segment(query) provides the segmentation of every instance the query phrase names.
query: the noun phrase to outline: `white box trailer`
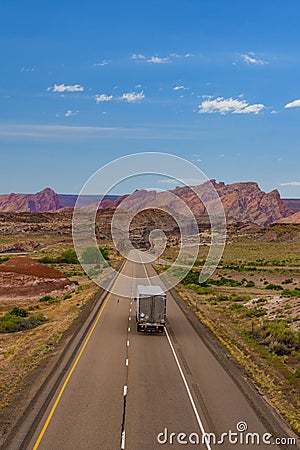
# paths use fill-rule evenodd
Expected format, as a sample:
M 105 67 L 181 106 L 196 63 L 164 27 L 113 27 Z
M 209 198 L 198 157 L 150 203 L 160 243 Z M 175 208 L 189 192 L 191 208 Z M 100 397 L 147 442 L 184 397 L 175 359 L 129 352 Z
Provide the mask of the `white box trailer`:
M 159 286 L 150 286 L 138 285 L 136 295 L 136 313 L 137 331 L 141 332 L 163 333 L 166 320 L 166 295 Z

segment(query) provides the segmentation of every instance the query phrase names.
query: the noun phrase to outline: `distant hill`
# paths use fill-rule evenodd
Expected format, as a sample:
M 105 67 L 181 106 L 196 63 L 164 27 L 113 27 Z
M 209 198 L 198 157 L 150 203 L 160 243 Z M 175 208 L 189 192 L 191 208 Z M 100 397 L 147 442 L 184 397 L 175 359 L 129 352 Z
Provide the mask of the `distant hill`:
M 285 204 L 295 213 L 300 211 L 300 199 L 282 199 Z
M 300 211 L 297 212 L 287 217 L 279 219 L 277 223 L 292 224 L 300 224 Z
M 58 196 L 59 195 L 49 188 L 45 188 L 44 190 L 35 194 L 15 194 L 15 193 L 0 195 L 0 212 L 42 212 L 55 211 L 61 208 Z
M 202 223 L 204 227 L 209 223 L 209 219 L 206 213 L 206 208 L 197 195 L 206 199 L 206 204 L 214 204 L 214 200 L 211 196 L 210 182 L 213 184 L 220 197 L 224 208 L 228 223 L 244 223 L 249 222 L 264 226 L 276 222 L 285 217 L 291 216 L 293 212 L 281 198 L 278 191 L 274 190 L 269 193 L 262 191 L 256 182 L 244 182 L 229 184 L 227 185 L 222 182 L 217 183 L 215 179 L 198 186 L 188 187 L 190 186 L 178 187 L 171 191 L 166 191 L 158 192 L 154 191 L 138 190 L 131 194 L 127 205 L 127 209 L 136 210 L 140 210 L 147 207 L 156 208 L 170 207 L 172 202 L 169 193 L 171 192 L 183 200 L 189 207 L 197 218 L 198 224 Z M 103 209 L 114 209 L 128 196 L 123 196 L 111 201 L 107 200 L 101 205 Z
M 78 195 L 68 194 L 58 194 L 50 188 L 45 188 L 45 189 L 35 194 L 15 194 L 15 193 L 0 195 L 0 212 L 44 212 L 57 211 L 65 207 L 74 208 Z M 87 206 L 100 200 L 98 195 L 85 195 L 80 197 L 82 207 L 83 206 Z M 105 200 L 112 201 L 118 198 L 118 196 L 109 195 L 104 197 Z
M 58 196 L 59 202 L 61 207 L 69 207 L 73 208 L 75 205 L 78 195 L 74 194 L 58 194 Z M 80 198 L 80 204 L 83 206 L 87 206 L 93 203 L 95 203 L 99 201 L 99 195 L 81 195 Z M 108 195 L 103 197 L 105 199 L 113 201 L 115 200 L 119 197 L 115 195 Z

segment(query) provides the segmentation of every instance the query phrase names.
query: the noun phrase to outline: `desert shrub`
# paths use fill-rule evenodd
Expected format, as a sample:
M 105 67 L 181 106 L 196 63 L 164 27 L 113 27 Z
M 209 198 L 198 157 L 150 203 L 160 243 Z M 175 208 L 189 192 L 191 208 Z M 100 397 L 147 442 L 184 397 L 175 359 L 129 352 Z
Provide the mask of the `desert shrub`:
M 55 303 L 59 302 L 59 300 L 57 298 L 53 297 L 51 297 L 48 301 L 48 303 L 49 305 Z
M 250 287 L 254 287 L 255 285 L 255 281 L 254 283 L 251 279 L 251 281 L 248 281 L 245 286 L 245 287 L 249 288 Z
M 249 309 L 245 312 L 245 316 L 248 317 L 252 318 L 255 317 L 260 317 L 266 315 L 267 312 L 266 309 L 262 308 L 256 308 L 258 309 L 252 308 L 254 309 Z
M 191 289 L 198 293 L 198 294 L 203 295 L 210 293 L 211 293 L 211 289 L 202 285 L 196 284 L 190 283 L 192 284 L 187 284 L 186 287 Z
M 227 278 L 223 276 L 221 276 L 220 279 L 216 280 L 211 279 L 207 280 L 208 285 L 225 286 L 235 287 L 244 285 L 243 284 L 243 281 L 238 281 L 231 278 Z
M 87 275 L 91 278 L 94 278 L 98 276 L 99 274 L 100 276 L 101 271 L 97 270 L 93 268 L 92 268 L 87 271 Z
M 56 262 L 56 258 L 53 258 L 46 256 L 43 257 L 38 259 L 38 262 L 45 264 L 49 264 L 54 263 Z
M 287 297 L 292 297 L 299 298 L 300 296 L 300 289 L 298 288 L 296 288 L 292 290 L 288 289 L 284 289 L 281 294 L 282 296 Z
M 103 257 L 103 258 L 107 260 L 109 259 L 108 252 L 108 250 L 104 248 L 93 247 L 91 246 L 92 247 L 87 247 L 83 252 L 81 258 L 83 263 L 88 264 L 99 264 L 102 262 L 101 253 Z
M 270 283 L 266 285 L 265 289 L 271 290 L 275 290 L 280 291 L 278 290 L 283 290 L 282 286 Z
M 64 300 L 71 298 L 73 296 L 70 294 L 64 294 L 63 299 L 64 297 Z
M 270 321 L 261 328 L 260 332 L 260 336 L 265 344 L 269 347 L 270 351 L 274 351 L 278 356 L 289 354 L 293 351 L 298 351 L 300 347 L 300 332 L 296 333 L 296 332 L 289 328 L 287 321 L 277 320 L 279 321 Z
M 220 301 L 228 301 L 229 299 L 230 298 L 226 295 L 222 294 L 218 294 L 216 295 L 212 297 L 211 296 L 211 300 Z
M 45 256 L 41 258 L 38 259 L 38 262 L 45 264 L 77 264 L 79 263 L 76 252 L 73 250 L 66 250 L 59 256 L 55 258 L 49 257 L 50 256 Z
M 266 299 L 262 298 L 260 298 L 255 301 L 256 304 L 261 304 L 259 305 L 264 304 L 266 303 Z
M 250 300 L 250 297 L 249 296 L 245 296 L 236 294 L 232 294 L 230 297 L 230 300 L 234 302 L 245 302 Z
M 293 283 L 293 279 L 291 278 L 289 278 L 287 279 L 283 281 L 282 280 L 282 284 L 289 284 Z
M 272 341 L 269 345 L 269 349 L 277 355 L 280 356 L 288 355 L 292 352 L 291 351 L 288 347 L 288 346 L 281 342 L 276 341 Z
M 10 316 L 21 317 L 27 317 L 28 315 L 27 311 L 23 308 L 17 307 L 17 306 L 13 308 L 12 309 L 8 314 L 12 315 Z
M 52 296 L 50 295 L 46 295 L 42 297 L 39 300 L 39 302 L 53 302 L 53 300 L 57 300 Z
M 0 257 L 0 264 L 10 259 L 9 258 L 9 257 Z
M 240 303 L 235 303 L 231 305 L 230 306 L 230 310 L 237 312 L 239 312 L 245 309 L 244 305 L 243 305 Z
M 190 271 L 184 278 L 182 281 L 183 284 L 185 285 L 189 285 L 193 284 L 196 285 L 198 284 L 199 286 L 199 273 L 197 272 Z M 203 282 L 202 287 L 204 284 Z M 208 281 L 204 282 L 207 283 L 207 282 Z
M 45 317 L 41 314 L 31 316 L 27 318 L 22 317 L 14 315 L 8 313 L 1 317 L 0 318 L 0 333 L 18 332 L 24 330 L 31 329 L 45 322 Z
M 72 264 L 78 264 L 79 262 L 76 252 L 73 250 L 68 250 L 64 252 L 63 252 L 61 256 L 57 258 L 56 257 L 56 261 L 59 263 Z

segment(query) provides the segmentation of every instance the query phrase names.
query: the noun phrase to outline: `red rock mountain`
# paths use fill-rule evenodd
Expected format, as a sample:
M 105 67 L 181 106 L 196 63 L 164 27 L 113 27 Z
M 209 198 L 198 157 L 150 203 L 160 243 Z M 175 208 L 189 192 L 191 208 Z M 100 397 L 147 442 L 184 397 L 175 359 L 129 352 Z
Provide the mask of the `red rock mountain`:
M 257 183 L 253 182 L 240 182 L 227 185 L 223 182 L 217 183 L 214 179 L 201 185 L 190 187 L 186 186 L 182 187 L 177 187 L 171 191 L 160 192 L 152 191 L 148 192 L 143 190 L 135 191 L 127 200 L 128 209 L 142 208 L 149 207 L 158 208 L 166 206 L 172 207 L 172 198 L 169 197 L 171 192 L 183 200 L 189 207 L 195 216 L 205 218 L 206 214 L 206 209 L 203 203 L 199 200 L 199 196 L 208 205 L 213 205 L 215 199 L 211 191 L 210 182 L 214 186 L 222 202 L 228 223 L 247 222 L 251 222 L 260 225 L 267 225 L 286 217 L 291 216 L 293 212 L 280 197 L 280 193 L 276 190 L 266 193 L 260 189 Z M 126 195 L 114 201 L 107 201 L 102 206 L 103 209 L 117 207 L 120 203 L 120 199 L 124 200 Z
M 58 195 L 53 190 L 49 188 L 45 188 L 44 190 L 35 194 L 15 194 L 15 193 L 0 195 L 0 212 L 42 212 L 55 211 L 61 208 Z
M 251 222 L 260 225 L 266 225 L 275 222 L 292 214 L 292 210 L 283 202 L 278 191 L 274 190 L 269 193 L 266 193 L 260 189 L 257 183 L 253 182 L 240 182 L 227 185 L 222 182 L 218 183 L 214 180 L 211 181 L 219 195 L 223 205 L 228 223 L 241 222 Z M 193 191 L 187 187 L 177 188 L 173 191 L 186 201 L 190 206 L 195 215 L 204 213 L 204 205 L 197 202 L 197 198 Z M 208 182 L 194 188 L 200 195 L 204 199 L 209 202 L 213 202 L 209 197 Z
M 128 200 L 128 209 L 137 205 L 141 208 L 146 206 L 156 208 L 167 206 L 172 206 L 172 200 L 169 193 L 174 194 L 183 200 L 197 217 L 206 217 L 206 209 L 195 192 L 195 190 L 206 203 L 211 204 L 215 201 L 211 196 L 210 183 L 212 183 L 220 197 L 229 223 L 246 222 L 251 222 L 260 225 L 267 225 L 271 223 L 279 221 L 293 215 L 293 210 L 281 199 L 278 191 L 274 190 L 269 193 L 262 191 L 256 182 L 241 182 L 226 185 L 222 182 L 217 183 L 214 179 L 201 185 L 191 187 L 186 186 L 182 187 L 176 187 L 174 190 L 161 192 L 140 190 L 135 191 Z M 12 194 L 0 195 L 0 212 L 42 212 L 55 211 L 59 210 L 65 206 L 60 200 L 60 195 L 49 188 L 47 188 L 36 194 Z M 105 198 L 102 202 L 100 209 L 104 210 L 109 209 L 115 209 L 127 196 L 126 195 L 116 198 Z M 89 199 L 85 196 L 84 201 L 84 205 L 89 205 Z M 90 204 L 95 202 L 95 196 L 90 196 Z

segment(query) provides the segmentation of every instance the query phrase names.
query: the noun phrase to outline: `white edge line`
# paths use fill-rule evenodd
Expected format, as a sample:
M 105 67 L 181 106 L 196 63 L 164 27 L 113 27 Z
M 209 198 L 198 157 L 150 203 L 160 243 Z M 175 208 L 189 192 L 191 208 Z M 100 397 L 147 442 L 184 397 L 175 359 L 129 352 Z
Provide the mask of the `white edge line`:
M 127 386 L 127 385 L 124 386 L 123 395 L 126 396 L 127 394 L 127 389 L 128 391 Z
M 205 444 L 208 450 L 211 450 L 210 444 L 207 442 L 205 429 L 204 428 L 199 414 L 194 401 L 192 395 L 180 364 L 174 348 L 168 333 L 167 329 L 165 327 L 165 332 L 170 346 L 177 365 L 181 376 L 183 381 L 190 401 L 200 429 L 202 433 L 205 438 Z
M 129 360 L 127 358 L 125 362 L 126 366 L 128 366 L 129 362 Z

